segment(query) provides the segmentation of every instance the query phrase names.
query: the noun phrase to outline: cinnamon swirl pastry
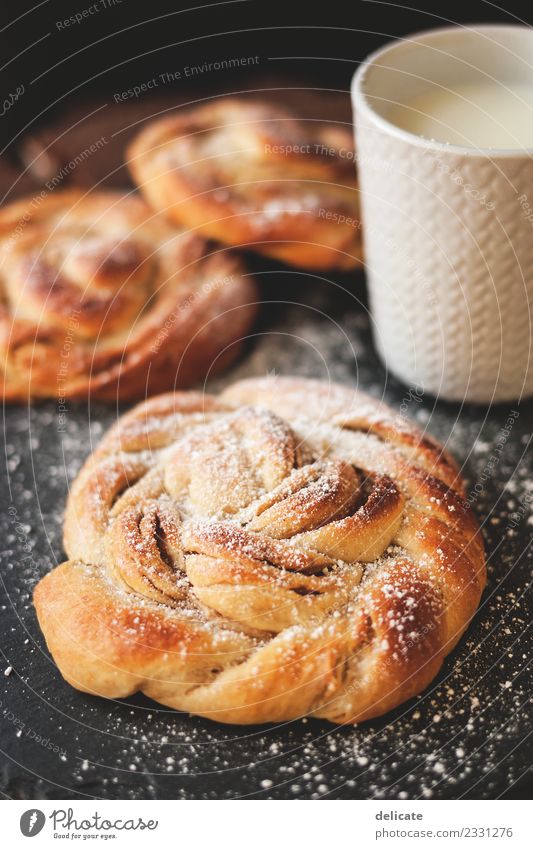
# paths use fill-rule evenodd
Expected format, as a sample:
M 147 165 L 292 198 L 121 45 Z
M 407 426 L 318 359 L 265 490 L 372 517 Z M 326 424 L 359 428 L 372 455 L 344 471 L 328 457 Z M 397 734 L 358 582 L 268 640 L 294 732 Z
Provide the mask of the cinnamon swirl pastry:
M 138 397 L 177 386 L 186 386 L 203 377 L 210 368 L 224 366 L 238 351 L 240 341 L 251 325 L 255 312 L 256 288 L 236 256 L 210 249 L 204 239 L 172 228 L 160 215 L 156 215 L 140 198 L 113 192 L 71 190 L 19 201 L 0 209 L 0 366 L 5 401 L 24 401 L 31 397 L 61 397 L 73 399 L 85 396 L 106 399 Z
M 297 378 L 270 378 L 241 381 L 216 397 L 184 392 L 156 397 L 134 408 L 109 432 L 73 484 L 66 515 L 65 546 L 70 559 L 43 578 L 35 590 L 35 608 L 49 648 L 64 677 L 77 689 L 110 698 L 125 697 L 139 690 L 165 705 L 228 723 L 261 723 L 311 715 L 338 723 L 357 722 L 384 713 L 420 691 L 431 681 L 475 613 L 487 577 L 480 531 L 463 498 L 463 485 L 456 466 L 441 447 L 377 402 L 343 387 Z
M 135 181 L 150 204 L 176 222 L 229 245 L 243 246 L 280 259 L 297 266 L 320 269 L 349 269 L 361 261 L 361 249 L 352 134 L 341 127 L 305 122 L 278 108 L 239 99 L 224 99 L 148 124 L 128 148 L 129 167 Z

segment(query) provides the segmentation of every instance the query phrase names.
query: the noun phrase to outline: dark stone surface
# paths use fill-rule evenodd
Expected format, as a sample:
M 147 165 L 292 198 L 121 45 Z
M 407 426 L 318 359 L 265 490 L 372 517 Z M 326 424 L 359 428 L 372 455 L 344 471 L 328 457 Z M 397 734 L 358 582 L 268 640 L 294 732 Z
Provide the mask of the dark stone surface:
M 333 281 L 264 264 L 258 269 L 266 303 L 260 324 L 242 359 L 223 380 L 274 370 L 354 383 L 404 411 L 446 444 L 463 466 L 484 532 L 489 558 L 490 582 L 474 622 L 432 686 L 420 696 L 385 717 L 356 727 L 337 728 L 318 721 L 297 721 L 274 727 L 225 727 L 163 709 L 143 697 L 113 702 L 79 694 L 63 681 L 50 658 L 36 622 L 30 596 L 37 579 L 63 558 L 61 543 L 62 514 L 69 484 L 93 445 L 117 416 L 116 408 L 81 405 L 68 410 L 66 433 L 58 433 L 57 409 L 53 401 L 29 409 L 13 408 L 4 410 L 7 475 L 2 488 L 2 649 L 7 676 L 1 678 L 2 751 L 0 792 L 13 798 L 310 798 L 494 798 L 501 795 L 522 798 L 528 795 L 528 752 L 524 742 L 532 721 L 526 705 L 532 686 L 526 668 L 531 649 L 526 593 L 531 569 L 533 473 L 529 443 L 533 426 L 533 404 L 523 403 L 508 435 L 503 430 L 511 408 L 504 405 L 490 409 L 438 403 L 428 396 L 420 398 L 386 374 L 373 352 L 361 274 Z

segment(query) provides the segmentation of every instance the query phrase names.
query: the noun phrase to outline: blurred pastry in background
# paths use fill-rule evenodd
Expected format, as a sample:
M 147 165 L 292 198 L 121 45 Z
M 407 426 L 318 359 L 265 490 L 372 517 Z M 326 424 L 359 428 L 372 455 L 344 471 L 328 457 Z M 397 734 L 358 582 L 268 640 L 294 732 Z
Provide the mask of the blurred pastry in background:
M 354 151 L 351 131 L 341 125 L 297 118 L 290 112 L 271 105 L 235 98 L 227 98 L 149 123 L 127 148 L 130 172 L 146 200 L 175 223 L 228 245 L 247 248 L 282 260 L 294 266 L 327 270 L 352 268 L 361 263 L 361 247 Z
M 209 244 L 204 239 L 173 227 L 138 197 L 112 191 L 85 192 L 75 189 L 33 196 L 8 205 L 0 211 L 0 362 L 3 398 L 9 402 L 23 402 L 31 398 L 51 397 L 71 400 L 88 396 L 107 400 L 138 398 L 166 389 L 191 385 L 213 370 L 219 370 L 236 356 L 256 314 L 257 284 L 246 273 L 242 260 L 231 252 Z

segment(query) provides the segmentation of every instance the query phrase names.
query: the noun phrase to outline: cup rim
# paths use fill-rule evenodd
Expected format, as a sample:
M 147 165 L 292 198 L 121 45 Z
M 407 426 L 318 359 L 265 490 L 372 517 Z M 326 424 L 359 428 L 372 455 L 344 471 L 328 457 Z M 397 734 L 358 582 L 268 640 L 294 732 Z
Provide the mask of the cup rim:
M 351 83 L 351 97 L 354 110 L 364 113 L 381 129 L 407 142 L 425 149 L 436 149 L 443 152 L 456 153 L 464 156 L 490 158 L 508 158 L 519 157 L 528 158 L 533 156 L 533 147 L 513 148 L 475 147 L 443 142 L 426 138 L 401 128 L 378 113 L 370 104 L 362 86 L 367 70 L 379 59 L 405 42 L 417 42 L 450 33 L 475 32 L 487 33 L 516 31 L 530 34 L 533 39 L 533 28 L 525 25 L 517 24 L 470 24 L 441 27 L 418 31 L 387 43 L 371 53 L 362 61 L 353 75 Z

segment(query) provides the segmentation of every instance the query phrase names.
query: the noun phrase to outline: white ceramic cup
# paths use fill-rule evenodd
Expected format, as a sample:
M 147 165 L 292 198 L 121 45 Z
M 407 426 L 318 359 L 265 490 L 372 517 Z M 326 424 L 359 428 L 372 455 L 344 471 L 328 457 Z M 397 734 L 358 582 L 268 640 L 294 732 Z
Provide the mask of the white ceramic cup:
M 492 79 L 503 85 L 510 80 L 526 82 L 533 86 L 533 30 L 520 26 L 486 26 L 432 30 L 398 41 L 371 55 L 353 76 L 352 93 L 367 275 L 375 343 L 386 366 L 404 382 L 447 400 L 482 402 L 514 401 L 533 392 L 533 362 L 531 314 L 533 302 L 533 149 L 500 150 L 459 146 L 428 140 L 396 127 L 387 117 L 395 105 L 407 103 L 431 84 L 442 86 Z

